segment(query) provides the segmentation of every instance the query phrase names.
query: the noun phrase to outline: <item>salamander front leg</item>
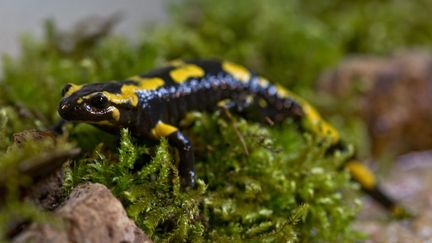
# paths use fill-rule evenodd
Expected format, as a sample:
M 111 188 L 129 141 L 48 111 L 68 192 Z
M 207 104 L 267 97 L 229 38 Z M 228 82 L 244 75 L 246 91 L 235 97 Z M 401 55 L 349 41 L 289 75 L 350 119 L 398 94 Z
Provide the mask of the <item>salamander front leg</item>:
M 182 187 L 193 187 L 195 184 L 194 156 L 192 149 L 192 146 L 188 138 L 179 131 L 178 128 L 169 124 L 159 121 L 151 131 L 154 138 L 166 137 L 170 145 L 178 149 L 179 154 L 180 158 L 179 165 L 179 174 Z
M 177 131 L 167 136 L 168 141 L 170 145 L 178 149 L 180 159 L 179 164 L 179 173 L 182 187 L 191 187 L 195 186 L 195 178 L 194 159 L 194 155 L 191 144 L 188 138 L 178 130 Z
M 60 119 L 60 121 L 56 123 L 56 124 L 51 127 L 50 128 L 49 130 L 57 134 L 63 134 L 64 130 L 63 132 L 64 127 L 67 122 L 66 120 L 62 119 Z

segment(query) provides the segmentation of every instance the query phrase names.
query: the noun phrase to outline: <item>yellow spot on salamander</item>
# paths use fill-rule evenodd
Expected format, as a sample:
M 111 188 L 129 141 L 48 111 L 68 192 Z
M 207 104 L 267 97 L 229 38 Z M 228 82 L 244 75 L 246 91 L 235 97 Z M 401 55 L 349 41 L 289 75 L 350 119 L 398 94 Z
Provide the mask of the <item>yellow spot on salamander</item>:
M 375 178 L 373 174 L 366 166 L 361 163 L 357 161 L 349 161 L 346 166 L 346 167 L 349 171 L 354 179 L 360 183 L 363 187 L 367 189 L 371 189 L 375 187 L 376 186 L 376 182 Z
M 331 140 L 331 144 L 335 144 L 339 141 L 340 137 L 339 133 L 330 124 L 323 120 L 315 108 L 314 108 L 309 104 L 303 101 L 301 105 L 305 114 L 305 118 L 304 123 L 305 127 L 307 128 L 317 135 L 321 137 L 329 137 Z
M 138 82 L 138 85 L 130 84 L 126 84 L 122 86 L 121 91 L 119 94 L 114 93 L 110 93 L 106 91 L 103 92 L 110 102 L 117 104 L 124 104 L 128 103 L 135 107 L 138 103 L 137 91 L 142 90 L 153 90 L 158 88 L 164 85 L 163 79 L 159 78 L 144 78 L 137 76 L 135 76 L 128 79 L 134 81 Z
M 128 103 L 132 105 L 132 106 L 136 106 L 138 103 L 138 97 L 135 92 L 136 90 L 136 86 L 132 85 L 124 85 L 121 90 L 121 93 L 117 94 L 113 93 L 110 93 L 106 91 L 103 91 L 103 93 L 108 99 L 111 103 L 118 104 L 126 104 Z
M 265 78 L 261 77 L 258 78 L 258 83 L 261 87 L 265 88 L 269 86 L 270 82 Z
M 246 83 L 250 80 L 251 76 L 250 72 L 244 67 L 230 62 L 226 62 L 225 60 L 222 65 L 223 70 L 230 74 L 235 78 L 239 80 L 244 83 Z
M 65 92 L 64 98 L 68 97 L 74 93 L 82 88 L 82 85 L 69 84 L 71 85 L 71 86 L 66 93 Z
M 276 86 L 277 95 L 280 97 L 284 98 L 288 98 L 290 96 L 290 92 L 285 88 L 282 86 L 278 84 L 274 85 Z
M 190 78 L 199 78 L 204 76 L 205 72 L 202 68 L 196 65 L 192 64 L 186 64 L 178 67 L 170 71 L 170 75 L 173 80 L 178 83 L 181 83 L 185 81 Z
M 337 130 L 324 120 L 313 106 L 300 97 L 296 95 L 287 89 L 279 85 L 276 85 L 277 93 L 280 97 L 288 97 L 292 99 L 300 105 L 305 115 L 302 122 L 304 127 L 309 131 L 318 136 L 323 137 L 327 137 L 331 139 L 331 144 L 335 144 L 340 141 L 340 136 Z
M 113 108 L 111 112 L 113 119 L 118 122 L 120 119 L 120 113 L 119 109 L 115 108 Z
M 175 127 L 168 124 L 164 123 L 161 121 L 159 121 L 156 125 L 151 131 L 151 134 L 156 138 L 165 137 L 179 130 Z
M 138 76 L 134 76 L 128 79 L 129 80 L 138 82 L 138 86 L 130 85 L 123 85 L 126 86 L 133 86 L 139 88 L 137 89 L 153 90 L 158 88 L 164 85 L 164 80 L 160 78 L 155 77 L 153 78 L 145 78 Z

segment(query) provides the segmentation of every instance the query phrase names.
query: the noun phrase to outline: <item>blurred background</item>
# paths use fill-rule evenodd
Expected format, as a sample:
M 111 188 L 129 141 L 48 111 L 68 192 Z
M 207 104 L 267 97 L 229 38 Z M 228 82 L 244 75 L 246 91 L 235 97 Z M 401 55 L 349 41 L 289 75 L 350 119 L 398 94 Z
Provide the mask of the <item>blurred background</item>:
M 87 1 L 83 0 L 71 1 L 39 0 L 3 0 L 0 4 L 0 12 L 1 16 L 0 29 L 0 53 L 7 53 L 11 55 L 17 55 L 19 50 L 19 37 L 25 33 L 31 33 L 40 38 L 42 35 L 42 29 L 41 27 L 46 19 L 53 19 L 60 28 L 65 29 L 71 28 L 77 22 L 82 19 L 93 15 L 101 17 L 106 17 L 115 14 L 121 14 L 122 20 L 114 29 L 114 33 L 125 35 L 132 39 L 137 37 L 137 30 L 146 23 L 162 21 L 165 17 L 165 11 L 163 1 L 153 0 L 127 0 L 123 1 L 107 0 L 99 0 Z
M 18 70 L 9 67 L 22 65 L 9 57 L 19 57 L 19 52 L 31 49 L 44 51 L 43 57 L 57 56 L 82 66 L 83 62 L 94 72 L 104 67 L 94 55 L 102 55 L 95 50 L 109 49 L 112 44 L 111 56 L 127 59 L 114 69 L 107 72 L 102 78 L 119 78 L 132 72 L 142 72 L 154 65 L 161 65 L 168 60 L 193 58 L 214 57 L 236 61 L 249 67 L 274 81 L 285 85 L 309 99 L 341 130 L 347 140 L 353 141 L 358 148 L 360 156 L 377 159 L 432 147 L 431 115 L 429 109 L 429 102 L 431 86 L 429 78 L 431 61 L 429 55 L 432 44 L 432 23 L 429 19 L 432 4 L 430 0 L 402 1 L 394 0 L 380 1 L 346 1 L 330 0 L 317 2 L 309 1 L 258 0 L 233 2 L 226 0 L 215 2 L 208 0 L 143 1 L 129 0 L 121 2 L 104 0 L 63 2 L 51 0 L 5 0 L 0 3 L 1 23 L 0 52 L 5 55 L 0 65 L 7 65 L 1 72 L 6 75 L 3 82 L 16 98 L 24 99 L 21 85 L 11 80 Z M 49 105 L 38 110 L 48 116 L 47 121 L 52 121 L 57 115 L 49 112 Z M 97 76 L 78 77 L 69 74 L 66 78 L 84 82 Z M 64 81 L 57 80 L 49 84 L 54 89 L 58 89 Z M 125 52 L 136 52 L 130 55 L 114 51 L 120 48 Z M 37 96 L 38 88 L 36 84 L 31 93 Z M 54 103 L 58 97 L 47 98 Z M 25 59 L 26 52 L 21 54 L 21 61 Z M 41 67 L 39 63 L 29 69 Z M 48 81 L 41 79 L 34 83 Z
M 246 1 L 218 0 L 179 0 L 163 1 L 115 0 L 71 1 L 39 0 L 2 0 L 0 4 L 0 53 L 3 53 L 1 63 L 0 104 L 17 113 L 7 131 L 8 135 L 27 128 L 46 128 L 59 119 L 55 108 L 59 99 L 59 93 L 65 82 L 82 83 L 120 79 L 161 66 L 174 59 L 213 58 L 227 59 L 244 65 L 300 94 L 312 103 L 341 132 L 344 139 L 355 145 L 358 157 L 368 162 L 386 177 L 385 188 L 407 204 L 425 211 L 432 208 L 431 189 L 426 186 L 430 184 L 432 159 L 432 55 L 432 0 L 345 1 L 341 0 L 250 0 Z M 384 225 L 378 220 L 369 220 L 378 211 L 366 207 L 362 230 L 366 230 L 379 241 L 396 231 L 411 240 L 432 237 L 432 214 L 421 219 L 417 230 L 402 230 L 398 224 Z

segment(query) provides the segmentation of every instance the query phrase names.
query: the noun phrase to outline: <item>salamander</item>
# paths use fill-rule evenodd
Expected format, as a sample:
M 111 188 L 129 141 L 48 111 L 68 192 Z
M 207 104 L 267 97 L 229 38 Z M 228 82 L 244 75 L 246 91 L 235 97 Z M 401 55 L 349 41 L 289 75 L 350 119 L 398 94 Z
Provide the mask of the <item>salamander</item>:
M 207 60 L 177 61 L 165 67 L 159 68 L 144 74 L 133 76 L 124 80 L 79 85 L 67 84 L 62 91 L 62 97 L 58 109 L 60 116 L 67 121 L 82 122 L 89 123 L 109 132 L 116 133 L 122 128 L 127 128 L 134 137 L 149 139 L 159 139 L 164 136 L 172 146 L 179 150 L 179 173 L 182 186 L 195 186 L 194 153 L 188 137 L 179 129 L 179 123 L 186 113 L 192 111 L 212 111 L 222 108 L 245 117 L 251 120 L 263 123 L 279 123 L 287 119 L 292 119 L 298 124 L 299 128 L 316 136 L 327 138 L 332 145 L 328 151 L 347 149 L 347 145 L 342 141 L 338 132 L 330 124 L 323 120 L 315 108 L 303 99 L 278 84 L 272 84 L 265 78 L 244 67 L 228 61 Z M 370 195 L 383 206 L 397 215 L 403 211 L 394 200 L 384 194 L 378 185 L 372 172 L 355 158 L 350 158 L 344 165 L 366 193 Z

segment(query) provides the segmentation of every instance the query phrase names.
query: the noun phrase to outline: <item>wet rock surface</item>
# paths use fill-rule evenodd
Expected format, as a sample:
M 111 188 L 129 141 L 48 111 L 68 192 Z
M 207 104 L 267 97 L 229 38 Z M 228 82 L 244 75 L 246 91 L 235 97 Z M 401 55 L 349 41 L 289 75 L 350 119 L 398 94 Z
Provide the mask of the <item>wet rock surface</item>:
M 386 177 L 381 180 L 384 188 L 405 206 L 415 213 L 416 217 L 410 220 L 397 221 L 388 219 L 383 210 L 366 197 L 364 207 L 355 226 L 359 230 L 365 232 L 368 236 L 368 242 L 432 242 L 432 151 L 407 154 L 400 157 L 397 161 L 395 165 Z
M 151 242 L 147 237 L 135 224 L 127 215 L 121 204 L 104 185 L 93 183 L 86 183 L 75 188 L 63 205 L 56 210 L 56 214 L 65 222 L 64 226 L 55 226 L 48 224 L 34 224 L 28 229 L 16 237 L 12 242 L 102 242 Z

